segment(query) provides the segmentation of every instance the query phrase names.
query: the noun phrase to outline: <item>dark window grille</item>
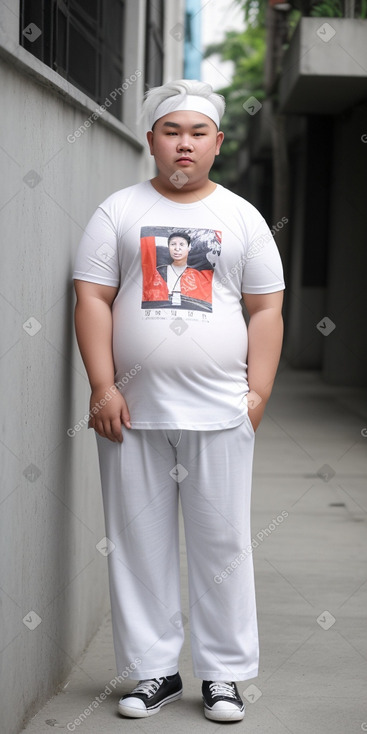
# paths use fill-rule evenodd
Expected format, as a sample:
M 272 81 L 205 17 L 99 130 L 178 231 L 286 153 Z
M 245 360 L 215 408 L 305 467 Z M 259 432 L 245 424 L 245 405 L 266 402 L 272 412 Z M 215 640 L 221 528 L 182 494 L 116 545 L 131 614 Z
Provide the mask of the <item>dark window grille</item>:
M 192 34 L 193 13 L 187 12 L 185 14 L 185 42 L 189 44 L 191 44 L 193 39 Z
M 333 135 L 329 132 L 333 130 L 333 118 L 328 116 L 309 115 L 307 119 L 307 137 L 310 142 L 307 153 L 305 206 L 304 239 L 305 245 L 303 250 L 302 287 L 327 287 L 330 210 L 330 193 L 332 182 L 331 177 L 333 149 Z
M 111 104 L 107 110 L 122 120 L 122 103 L 123 95 L 118 94 L 115 101 L 109 97 L 110 93 L 123 83 L 123 35 L 125 0 L 20 0 L 20 45 L 101 105 L 108 96 Z
M 164 4 L 163 0 L 147 0 L 146 9 L 146 41 L 145 64 L 145 88 L 146 90 L 154 86 L 162 85 L 163 79 L 164 49 Z

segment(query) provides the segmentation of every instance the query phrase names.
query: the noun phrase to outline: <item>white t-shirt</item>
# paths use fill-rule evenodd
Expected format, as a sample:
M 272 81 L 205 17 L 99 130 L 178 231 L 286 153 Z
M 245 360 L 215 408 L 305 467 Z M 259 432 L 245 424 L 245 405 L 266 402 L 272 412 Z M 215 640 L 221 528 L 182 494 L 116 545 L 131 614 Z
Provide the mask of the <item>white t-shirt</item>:
M 241 293 L 256 294 L 272 293 L 284 289 L 282 265 L 276 244 L 264 219 L 250 203 L 219 185 L 208 197 L 193 203 L 178 203 L 162 196 L 147 181 L 113 193 L 99 206 L 87 225 L 78 249 L 73 278 L 119 288 L 113 304 L 113 352 L 115 367 L 115 382 L 125 398 L 130 412 L 132 429 L 159 429 L 217 430 L 237 426 L 245 419 L 247 412 L 247 330 L 240 303 Z M 170 271 L 172 260 L 168 246 L 168 238 L 172 233 L 189 236 L 189 250 L 185 268 L 175 268 L 179 282 L 173 290 Z

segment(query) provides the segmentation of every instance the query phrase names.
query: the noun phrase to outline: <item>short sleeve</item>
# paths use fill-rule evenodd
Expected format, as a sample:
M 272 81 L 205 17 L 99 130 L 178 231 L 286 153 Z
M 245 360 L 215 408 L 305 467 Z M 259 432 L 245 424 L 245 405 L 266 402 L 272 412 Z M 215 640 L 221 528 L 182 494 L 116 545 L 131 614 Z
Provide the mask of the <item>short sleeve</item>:
M 282 263 L 277 246 L 268 226 L 262 216 L 256 211 L 257 216 L 254 218 L 254 222 L 248 233 L 248 246 L 242 276 L 242 281 L 241 288 L 243 293 L 252 294 L 265 294 L 279 291 L 285 288 Z
M 108 213 L 100 205 L 95 212 L 88 223 L 80 241 L 77 252 L 74 267 L 73 278 L 103 285 L 118 286 L 120 281 L 120 272 L 118 259 L 117 238 L 116 229 Z

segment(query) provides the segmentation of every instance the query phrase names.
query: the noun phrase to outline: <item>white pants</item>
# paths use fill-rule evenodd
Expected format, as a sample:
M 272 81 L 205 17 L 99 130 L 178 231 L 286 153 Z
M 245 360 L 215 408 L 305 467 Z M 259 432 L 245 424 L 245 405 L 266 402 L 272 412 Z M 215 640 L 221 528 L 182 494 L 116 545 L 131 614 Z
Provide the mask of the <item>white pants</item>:
M 254 433 L 247 415 L 242 424 L 234 428 L 217 431 L 145 430 L 123 429 L 124 443 L 118 444 L 97 436 L 107 537 L 116 546 L 108 556 L 113 633 L 118 674 L 137 680 L 174 674 L 178 670 L 185 625 L 189 621 L 194 676 L 205 680 L 240 681 L 258 676 L 259 650 L 250 523 L 250 505 Z M 180 494 L 183 513 L 188 564 L 189 620 L 181 613 L 178 526 L 178 500 Z M 135 668 L 131 671 L 131 664 L 137 659 L 142 661 Z

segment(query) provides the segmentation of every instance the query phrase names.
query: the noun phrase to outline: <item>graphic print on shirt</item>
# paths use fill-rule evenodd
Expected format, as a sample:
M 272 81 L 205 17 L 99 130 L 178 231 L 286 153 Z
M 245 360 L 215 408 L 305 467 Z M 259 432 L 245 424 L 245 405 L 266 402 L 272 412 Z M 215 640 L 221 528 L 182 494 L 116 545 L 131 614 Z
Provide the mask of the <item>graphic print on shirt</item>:
M 192 311 L 212 312 L 212 285 L 215 266 L 221 252 L 222 233 L 218 230 L 174 227 L 145 226 L 141 228 L 140 239 L 143 282 L 142 309 L 176 309 Z

